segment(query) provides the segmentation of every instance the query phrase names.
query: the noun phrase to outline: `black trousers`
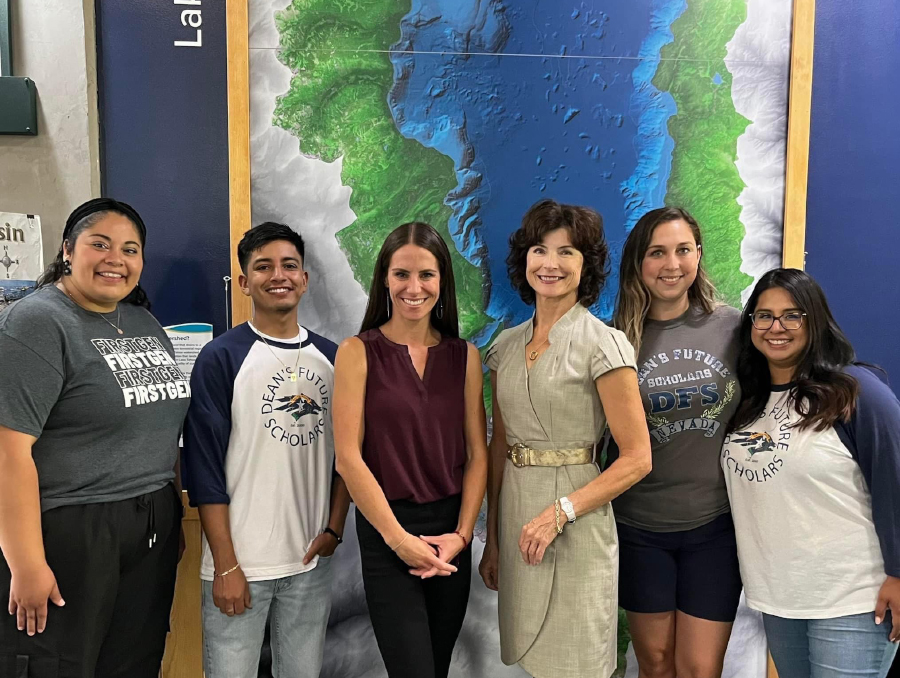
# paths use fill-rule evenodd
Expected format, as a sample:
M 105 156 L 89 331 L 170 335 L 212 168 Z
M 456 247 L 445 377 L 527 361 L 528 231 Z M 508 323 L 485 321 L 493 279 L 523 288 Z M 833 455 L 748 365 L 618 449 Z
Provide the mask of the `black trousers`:
M 368 607 L 376 638 L 389 678 L 447 678 L 453 649 L 461 629 L 467 608 L 471 579 L 471 546 L 460 552 L 457 572 L 447 577 L 437 576 L 424 580 L 409 574 L 409 567 L 384 542 L 380 535 L 357 509 L 356 517 L 357 531 L 361 552 L 362 572 Z M 391 502 L 391 507 L 400 524 L 413 535 L 438 535 L 454 531 L 457 525 L 462 498 L 458 495 L 429 504 L 416 504 L 404 501 Z
M 163 656 L 175 584 L 182 504 L 172 484 L 161 489 L 132 499 L 106 503 L 65 506 L 42 513 L 43 538 L 47 562 L 54 573 L 65 605 L 59 608 L 50 602 L 45 632 L 31 636 L 16 628 L 16 616 L 0 613 L 0 678 L 157 678 Z M 0 557 L 0 601 L 8 603 L 11 575 L 6 560 Z M 151 548 L 150 541 L 155 532 L 157 539 Z

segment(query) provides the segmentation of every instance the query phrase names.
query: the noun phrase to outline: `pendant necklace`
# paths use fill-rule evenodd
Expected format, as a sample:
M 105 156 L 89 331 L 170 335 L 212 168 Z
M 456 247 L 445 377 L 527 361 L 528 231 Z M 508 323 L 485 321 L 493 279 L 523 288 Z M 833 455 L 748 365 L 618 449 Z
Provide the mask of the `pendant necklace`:
M 528 356 L 531 361 L 535 361 L 539 355 L 539 351 L 543 346 L 549 342 L 549 337 L 534 349 L 529 352 Z
M 297 373 L 301 351 L 300 343 L 298 341 L 297 356 L 293 370 L 285 363 L 280 358 L 275 352 L 264 336 L 260 333 L 258 329 L 250 323 L 257 331 L 258 334 L 262 340 L 266 345 L 272 354 L 290 376 L 290 382 L 297 382 Z M 298 337 L 300 333 L 300 327 L 298 322 Z
M 117 304 L 117 320 L 115 324 L 99 312 L 94 312 L 104 320 L 112 327 L 116 330 L 119 335 L 123 335 L 124 333 L 123 329 L 119 326 L 121 323 L 121 309 Z
M 90 311 L 97 315 L 115 329 L 119 335 L 124 335 L 124 330 L 120 327 L 121 323 L 121 309 L 117 303 L 116 309 L 117 313 L 117 321 L 114 323 L 100 313 L 95 311 Z M 68 291 L 65 287 L 65 285 L 60 282 L 56 287 L 65 293 L 77 306 L 81 307 L 81 306 Z

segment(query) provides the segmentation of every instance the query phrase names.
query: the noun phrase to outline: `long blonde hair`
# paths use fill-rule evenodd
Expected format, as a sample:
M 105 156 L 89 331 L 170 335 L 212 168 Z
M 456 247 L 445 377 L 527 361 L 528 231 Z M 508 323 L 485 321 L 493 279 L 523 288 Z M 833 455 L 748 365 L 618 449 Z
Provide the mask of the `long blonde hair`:
M 651 211 L 642 216 L 630 233 L 624 246 L 620 264 L 619 289 L 614 318 L 614 326 L 624 332 L 638 354 L 640 350 L 643 328 L 651 303 L 651 295 L 641 277 L 642 263 L 656 228 L 662 224 L 683 219 L 690 227 L 697 247 L 703 246 L 699 224 L 686 210 L 676 207 L 663 207 Z M 704 270 L 702 258 L 698 263 L 697 277 L 687 292 L 691 305 L 701 308 L 708 315 L 720 304 L 715 287 Z

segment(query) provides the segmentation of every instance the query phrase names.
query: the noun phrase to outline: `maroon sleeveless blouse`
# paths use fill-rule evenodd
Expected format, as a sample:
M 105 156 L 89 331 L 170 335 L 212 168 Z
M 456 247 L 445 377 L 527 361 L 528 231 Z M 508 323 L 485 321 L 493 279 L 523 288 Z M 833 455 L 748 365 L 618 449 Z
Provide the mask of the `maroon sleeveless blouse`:
M 428 349 L 428 356 L 423 378 L 419 378 L 406 346 L 390 342 L 377 327 L 358 335 L 365 345 L 368 369 L 365 399 L 365 430 L 362 451 L 363 459 L 384 491 L 387 500 L 409 500 L 416 503 L 432 502 L 461 493 L 464 469 L 467 459 L 464 429 L 465 411 L 465 381 L 468 351 L 466 342 L 458 338 L 443 337 L 439 344 Z

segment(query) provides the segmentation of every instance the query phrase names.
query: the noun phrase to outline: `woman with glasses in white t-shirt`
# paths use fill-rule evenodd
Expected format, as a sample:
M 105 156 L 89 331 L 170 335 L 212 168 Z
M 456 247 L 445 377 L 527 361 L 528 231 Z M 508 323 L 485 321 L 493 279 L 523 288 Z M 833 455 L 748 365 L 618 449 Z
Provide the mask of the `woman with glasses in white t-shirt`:
M 740 330 L 739 378 L 743 395 L 721 457 L 734 519 L 741 570 L 748 606 L 762 612 L 768 643 L 780 678 L 885 677 L 900 641 L 900 402 L 874 371 L 856 362 L 852 347 L 832 316 L 821 288 L 807 273 L 793 269 L 776 269 L 763 276 L 750 297 Z

